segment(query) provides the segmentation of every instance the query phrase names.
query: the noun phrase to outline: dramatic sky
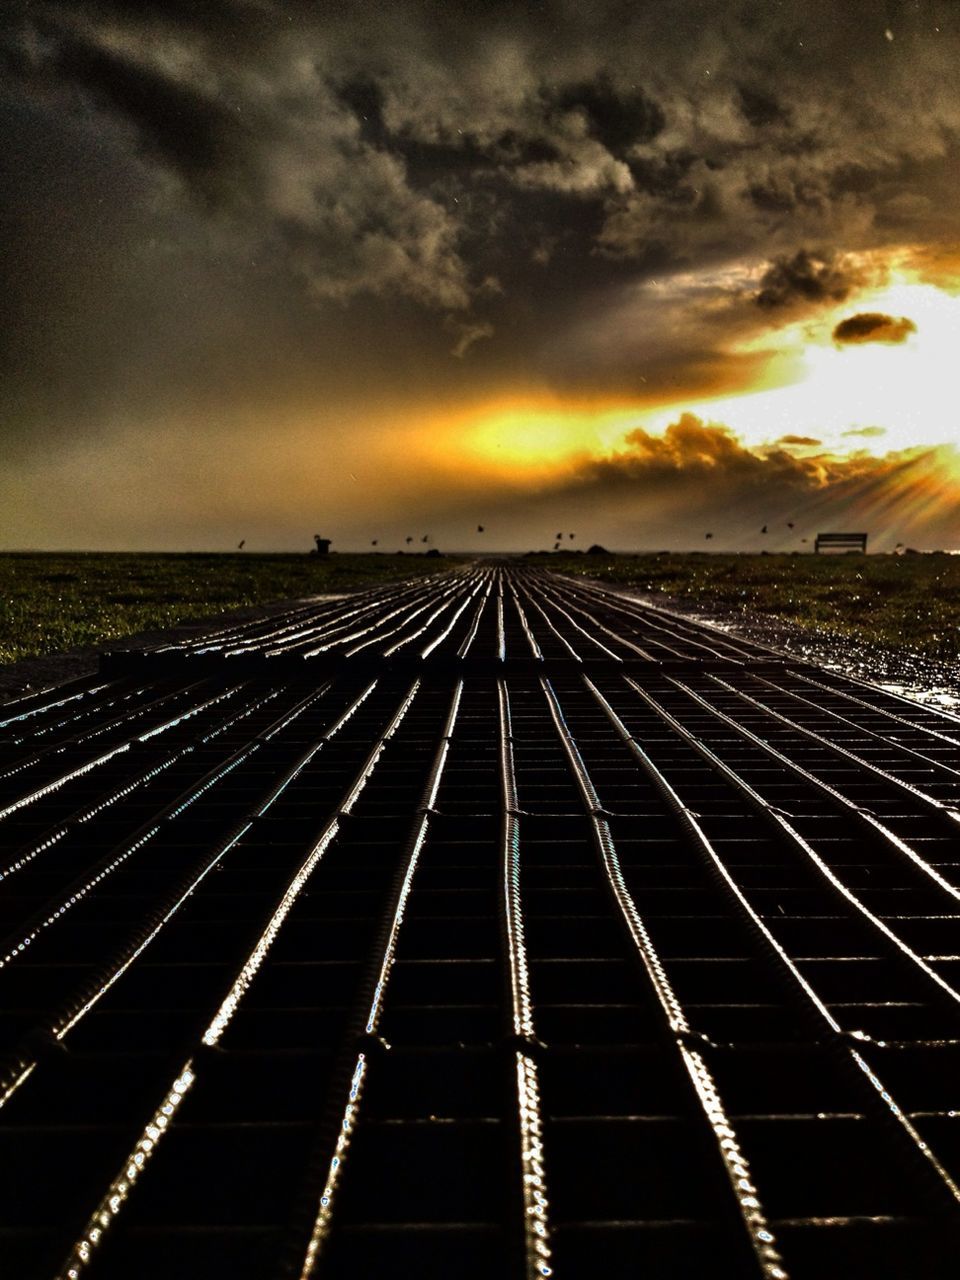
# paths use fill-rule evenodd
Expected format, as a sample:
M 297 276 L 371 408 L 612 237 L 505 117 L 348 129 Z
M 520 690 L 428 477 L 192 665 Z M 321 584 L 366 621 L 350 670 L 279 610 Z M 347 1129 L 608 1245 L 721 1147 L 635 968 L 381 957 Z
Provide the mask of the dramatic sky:
M 960 7 L 952 0 L 549 0 L 521 2 L 288 0 L 6 0 L 0 20 L 0 548 L 306 548 L 317 531 L 342 548 L 397 549 L 409 537 L 459 549 L 551 547 L 558 531 L 615 548 L 801 549 L 817 529 L 869 529 L 875 546 L 960 547 Z

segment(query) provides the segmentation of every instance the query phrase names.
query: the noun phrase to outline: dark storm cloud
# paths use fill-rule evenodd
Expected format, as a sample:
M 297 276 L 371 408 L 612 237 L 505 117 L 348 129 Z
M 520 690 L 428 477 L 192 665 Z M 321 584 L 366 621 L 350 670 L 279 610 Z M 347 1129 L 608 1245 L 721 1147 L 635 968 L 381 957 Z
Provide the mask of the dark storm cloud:
M 859 284 L 856 254 L 891 245 L 937 246 L 956 228 L 960 15 L 953 4 L 815 0 L 717 5 L 711 0 L 548 0 L 541 4 L 347 0 L 326 6 L 311 0 L 13 1 L 0 18 L 8 74 L 0 95 L 0 203 L 8 249 L 0 419 L 25 439 L 51 424 L 78 435 L 106 429 L 119 418 L 182 421 L 201 402 L 229 417 L 236 405 L 314 403 L 354 382 L 357 393 L 412 402 L 444 380 L 474 399 L 525 383 L 590 393 L 641 387 L 727 386 L 717 315 L 747 338 L 797 308 L 841 299 Z M 610 323 L 611 301 L 660 279 L 666 287 L 632 323 Z M 716 293 L 688 294 L 671 280 L 727 271 L 738 316 L 721 306 Z
M 625 7 L 613 0 L 582 11 L 559 1 L 532 9 L 452 3 L 441 8 L 414 0 L 377 11 L 358 1 L 326 10 L 299 3 L 146 4 L 101 1 L 69 9 L 42 2 L 26 8 L 13 40 L 21 59 L 49 86 L 67 82 L 134 127 L 140 147 L 204 197 L 228 206 L 258 243 L 276 244 L 315 295 L 342 298 L 361 292 L 408 295 L 428 306 L 453 310 L 474 304 L 484 276 L 483 237 L 505 237 L 501 284 L 528 287 L 509 253 L 525 190 L 543 196 L 541 255 L 563 214 L 549 203 L 550 194 L 592 203 L 592 236 L 575 251 L 597 265 L 597 250 L 648 271 L 652 257 L 729 256 L 795 241 L 775 258 L 757 299 L 773 308 L 796 298 L 842 297 L 844 282 L 836 264 L 802 247 L 817 226 L 835 241 L 839 223 L 869 239 L 875 186 L 899 165 L 938 153 L 958 124 L 956 105 L 943 91 L 922 95 L 948 57 L 957 25 L 946 8 L 931 5 L 921 21 L 911 6 L 888 5 L 882 24 L 868 4 L 793 3 L 766 10 L 744 2 L 718 11 L 700 0 L 676 0 Z M 909 44 L 892 46 L 883 33 L 889 23 Z
M 835 254 L 800 249 L 792 256 L 778 258 L 769 265 L 760 280 L 760 287 L 754 298 L 758 306 L 769 309 L 784 307 L 796 302 L 809 303 L 842 301 L 862 278 L 856 269 L 847 265 Z
M 772 95 L 745 85 L 739 85 L 738 89 L 740 109 L 746 121 L 757 129 L 772 125 L 784 125 L 790 123 L 790 112 Z
M 664 128 L 665 118 L 662 109 L 640 89 L 632 89 L 618 94 L 607 73 L 600 73 L 590 82 L 563 88 L 558 95 L 558 104 L 564 111 L 581 110 L 586 116 L 589 133 L 614 155 L 623 154 L 632 144 L 649 142 Z
M 880 313 L 865 313 L 854 314 L 835 325 L 832 336 L 836 345 L 862 344 L 875 342 L 889 344 L 899 344 L 905 342 L 909 336 L 917 331 L 917 325 L 907 317 L 895 317 Z
M 82 86 L 107 110 L 114 110 L 133 125 L 146 152 L 180 173 L 186 182 L 209 194 L 242 158 L 246 144 L 243 122 L 224 100 L 136 61 L 77 37 L 63 40 L 56 61 L 57 72 Z

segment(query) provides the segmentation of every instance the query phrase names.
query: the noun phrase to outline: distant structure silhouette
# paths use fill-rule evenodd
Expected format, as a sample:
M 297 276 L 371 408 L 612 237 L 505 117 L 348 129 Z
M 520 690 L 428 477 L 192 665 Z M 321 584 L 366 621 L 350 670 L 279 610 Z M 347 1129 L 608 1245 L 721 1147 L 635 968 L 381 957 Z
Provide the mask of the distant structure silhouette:
M 328 554 L 331 540 L 324 538 L 319 535 L 314 535 L 314 539 L 316 546 L 316 554 L 324 556 Z

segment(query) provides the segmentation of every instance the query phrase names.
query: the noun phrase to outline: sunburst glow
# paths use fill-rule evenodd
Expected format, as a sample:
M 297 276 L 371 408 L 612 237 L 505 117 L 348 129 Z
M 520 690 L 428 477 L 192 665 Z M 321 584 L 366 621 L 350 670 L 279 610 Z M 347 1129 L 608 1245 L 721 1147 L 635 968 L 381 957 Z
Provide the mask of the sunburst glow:
M 905 274 L 883 288 L 864 290 L 816 315 L 744 343 L 740 351 L 770 349 L 772 361 L 791 351 L 798 357 L 799 381 L 688 405 L 691 412 L 728 425 L 750 445 L 769 444 L 784 436 L 810 437 L 832 453 L 845 454 L 864 449 L 877 455 L 914 446 L 960 443 L 956 354 L 960 347 L 960 298 L 940 287 L 916 282 Z M 837 324 L 850 316 L 866 313 L 909 319 L 916 330 L 895 344 L 877 341 L 840 345 L 832 338 Z M 648 416 L 647 426 L 662 430 L 675 414 L 671 407 Z

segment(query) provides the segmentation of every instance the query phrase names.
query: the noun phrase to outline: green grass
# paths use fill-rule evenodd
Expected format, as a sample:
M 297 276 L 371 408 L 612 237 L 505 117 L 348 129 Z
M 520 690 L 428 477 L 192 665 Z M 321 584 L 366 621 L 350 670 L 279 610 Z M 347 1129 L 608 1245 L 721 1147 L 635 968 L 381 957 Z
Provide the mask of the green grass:
M 108 644 L 140 631 L 159 629 L 249 606 L 315 594 L 353 591 L 377 584 L 438 571 L 451 564 L 451 560 L 408 556 L 338 554 L 325 558 L 308 555 L 65 553 L 0 553 L 0 664 L 92 645 Z
M 0 553 L 0 663 L 92 645 L 109 644 L 140 631 L 158 629 L 248 606 L 320 593 L 347 591 L 440 570 L 452 561 L 388 555 L 195 555 Z M 672 554 L 606 557 L 562 554 L 536 558 L 543 567 L 575 575 L 579 574 L 710 607 L 780 618 L 823 635 L 846 636 L 892 649 L 907 649 L 946 662 L 960 657 L 960 557 L 937 555 L 886 556 L 840 555 L 831 556 Z
M 697 603 L 706 608 L 731 609 L 774 617 L 819 632 L 870 642 L 892 649 L 907 649 L 946 662 L 960 657 L 960 558 L 946 555 L 777 555 L 661 554 L 633 556 L 544 556 L 544 567 Z

